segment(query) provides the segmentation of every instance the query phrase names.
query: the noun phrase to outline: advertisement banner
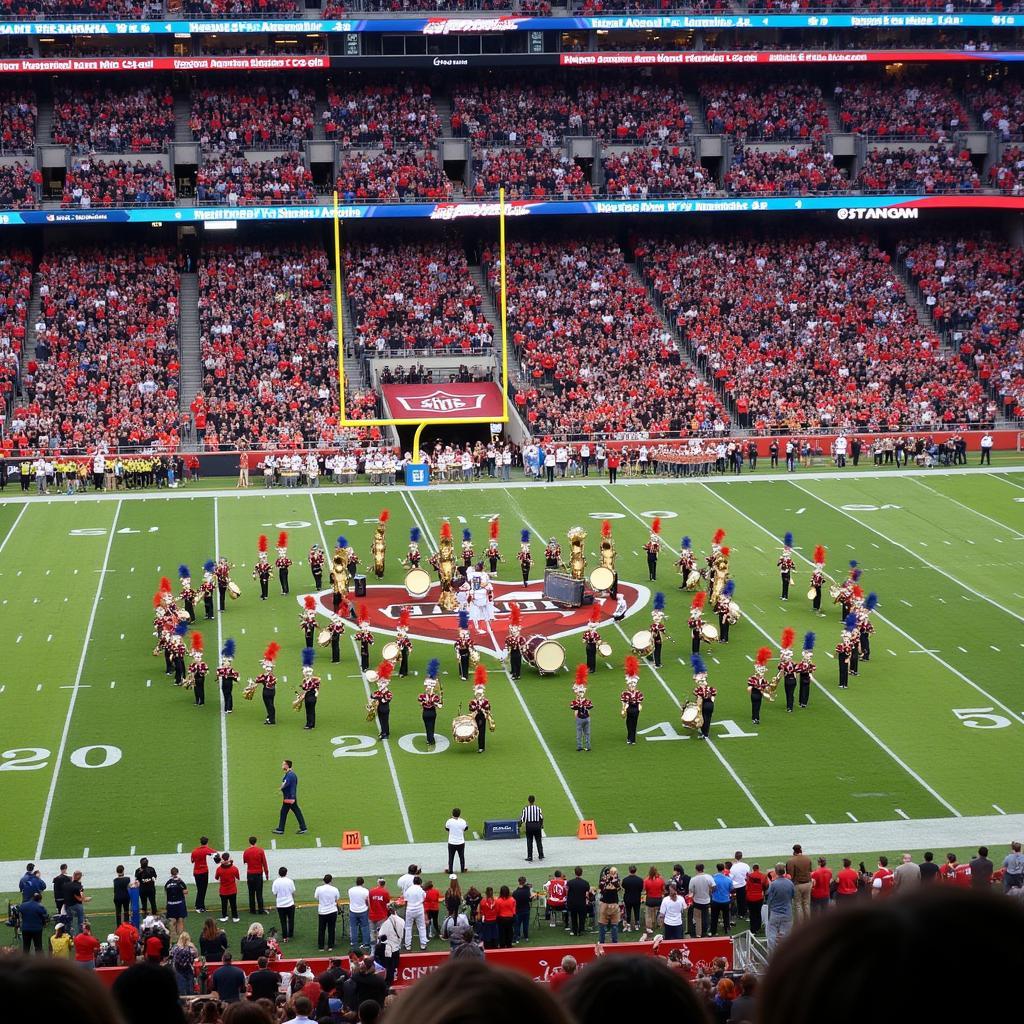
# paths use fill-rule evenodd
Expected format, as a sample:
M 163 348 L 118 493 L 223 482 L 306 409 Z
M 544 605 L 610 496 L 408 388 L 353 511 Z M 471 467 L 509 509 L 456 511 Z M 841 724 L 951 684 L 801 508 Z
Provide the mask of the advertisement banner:
M 842 64 L 927 62 L 931 63 L 995 61 L 1013 63 L 1024 60 L 1024 51 L 982 52 L 974 51 L 917 49 L 902 50 L 716 51 L 677 51 L 651 52 L 607 51 L 557 54 L 560 66 L 586 68 L 590 67 L 715 66 L 719 65 Z
M 502 394 L 497 385 L 491 382 L 480 383 L 444 384 L 390 384 L 382 386 L 383 397 L 392 417 L 399 419 L 431 420 L 436 419 L 498 417 L 502 416 Z
M 70 73 L 79 72 L 102 73 L 133 71 L 263 71 L 326 69 L 330 67 L 330 58 L 322 55 L 298 55 L 294 56 L 225 56 L 58 58 L 13 58 L 0 60 L 0 73 L 40 72 L 45 73 Z

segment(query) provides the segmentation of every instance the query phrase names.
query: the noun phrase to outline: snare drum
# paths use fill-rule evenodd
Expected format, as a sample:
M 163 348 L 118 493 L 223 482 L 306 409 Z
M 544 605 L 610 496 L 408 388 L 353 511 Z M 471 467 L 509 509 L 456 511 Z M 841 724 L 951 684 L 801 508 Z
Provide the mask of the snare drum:
M 552 674 L 557 672 L 563 667 L 565 660 L 565 651 L 561 644 L 555 641 L 539 635 L 534 635 L 529 638 L 523 653 L 523 658 L 541 674 Z
M 817 596 L 817 588 L 811 587 L 807 593 L 807 599 L 813 601 Z
M 466 715 L 462 715 L 453 719 L 452 726 L 452 736 L 456 743 L 470 743 L 476 740 L 478 735 L 478 729 L 474 716 Z
M 593 590 L 598 592 L 609 591 L 614 585 L 615 574 L 611 569 L 605 566 L 598 566 L 591 573 L 589 579 L 590 584 Z
M 330 647 L 332 634 L 330 628 L 325 628 L 320 630 L 317 637 L 317 642 L 320 647 Z
M 710 623 L 702 623 L 700 630 L 702 640 L 706 642 L 714 642 L 718 640 L 719 634 L 717 627 Z
M 378 682 L 379 676 L 375 670 L 368 670 L 364 673 L 364 677 L 367 684 L 372 686 Z
M 609 658 L 612 654 L 612 648 L 611 644 L 605 641 L 598 644 L 597 650 L 599 655 L 604 658 Z
M 229 581 L 226 588 L 229 596 L 232 599 L 238 599 L 241 595 L 241 591 L 238 585 L 233 581 Z
M 703 716 L 701 708 L 699 704 L 692 701 L 687 701 L 683 706 L 681 710 L 681 724 L 687 728 L 697 730 L 701 728 L 703 724 Z
M 429 591 L 432 584 L 430 573 L 420 568 L 413 568 L 405 575 L 404 585 L 411 596 L 418 598 L 424 597 Z
M 393 665 L 397 663 L 400 657 L 400 649 L 397 642 L 392 641 L 383 645 L 382 652 L 382 658 L 388 661 Z
M 631 647 L 638 656 L 642 657 L 646 657 L 653 653 L 654 649 L 654 642 L 652 634 L 649 630 L 641 630 L 633 635 L 631 642 Z
M 188 612 L 184 610 L 179 610 L 177 613 L 177 617 L 180 622 L 186 622 L 190 621 L 190 617 Z
M 695 569 L 691 569 L 688 574 L 686 580 L 686 588 L 691 591 L 697 589 L 701 580 L 701 576 L 699 571 Z

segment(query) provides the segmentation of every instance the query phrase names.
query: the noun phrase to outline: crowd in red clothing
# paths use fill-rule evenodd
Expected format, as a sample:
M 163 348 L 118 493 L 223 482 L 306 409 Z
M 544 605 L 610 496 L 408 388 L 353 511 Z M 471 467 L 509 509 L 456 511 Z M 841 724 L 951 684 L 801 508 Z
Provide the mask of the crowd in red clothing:
M 614 242 L 598 240 L 582 242 L 513 242 L 508 249 L 508 322 L 526 384 L 517 390 L 516 402 L 534 432 L 561 436 L 594 432 L 643 431 L 696 432 L 708 428 L 723 411 L 712 388 L 681 357 L 675 341 L 650 301 L 644 285 L 633 276 L 621 248 Z M 492 287 L 497 287 L 499 269 L 494 254 L 485 253 L 483 259 Z
M 70 146 L 78 153 L 141 152 L 162 150 L 174 139 L 175 129 L 174 101 L 170 89 L 133 85 L 76 85 L 60 86 L 54 92 L 52 142 Z
M 452 183 L 432 153 L 419 153 L 408 149 L 398 152 L 385 152 L 374 155 L 355 152 L 345 154 L 340 163 L 336 186 L 339 196 L 346 201 L 388 201 L 421 198 L 437 201 L 447 199 L 452 193 Z
M 1024 417 L 1024 346 L 1021 341 L 1021 327 L 1024 322 L 1024 252 L 1019 247 L 986 239 L 946 239 L 904 243 L 898 250 L 939 328 L 951 332 L 951 341 L 967 365 L 975 371 L 980 379 L 995 390 L 1006 414 L 1019 418 Z
M 228 154 L 220 158 L 206 159 L 198 169 L 196 179 L 196 197 L 202 203 L 215 203 L 237 206 L 268 204 L 311 203 L 317 199 L 311 173 L 300 152 L 292 152 L 260 161 L 249 161 L 239 155 Z
M 5 154 L 26 152 L 35 153 L 35 126 L 37 111 L 35 97 L 21 90 L 3 88 L 0 92 L 0 151 Z
M 193 16 L 215 16 L 253 14 L 257 16 L 294 13 L 299 10 L 299 0 L 182 0 L 183 13 Z
M 708 131 L 714 134 L 725 134 L 751 140 L 819 139 L 829 129 L 828 106 L 819 86 L 800 81 L 762 81 L 758 75 L 758 85 L 750 85 L 749 81 L 737 82 L 703 82 L 700 90 Z
M 0 410 L 9 414 L 24 356 L 27 311 L 31 291 L 32 269 L 32 257 L 28 251 L 14 250 L 0 257 Z
M 478 197 L 497 196 L 499 187 L 503 186 L 509 199 L 551 196 L 587 198 L 593 194 L 593 188 L 581 166 L 567 156 L 564 150 L 528 146 L 521 148 L 488 149 L 475 152 L 473 163 L 473 194 Z
M 786 150 L 765 151 L 748 147 L 735 150 L 729 171 L 725 175 L 725 186 L 731 193 L 760 195 L 779 194 L 806 194 L 849 191 L 849 183 L 842 171 L 836 167 L 831 153 L 814 144 L 808 147 L 791 146 Z
M 162 18 L 164 8 L 161 0 L 0 0 L 0 16 L 5 20 L 15 17 L 19 18 L 86 17 L 132 19 Z
M 91 249 L 58 249 L 45 253 L 38 268 L 41 307 L 35 335 L 35 354 L 27 363 L 23 377 L 29 423 L 26 433 L 32 446 L 81 448 L 105 441 L 112 445 L 144 445 L 159 439 L 170 450 L 177 446 L 179 365 L 177 336 L 179 284 L 173 253 L 163 248 L 108 245 Z
M 644 198 L 648 195 L 676 195 L 701 196 L 714 194 L 718 189 L 713 175 L 697 158 L 690 147 L 669 146 L 665 147 L 636 147 L 622 150 L 604 159 L 605 189 L 608 195 L 626 198 Z
M 988 173 L 991 186 L 996 188 L 1005 193 L 1016 195 L 1024 194 L 1024 149 L 1019 145 L 1003 146 L 999 160 L 992 163 Z
M 901 194 L 920 192 L 926 194 L 956 192 L 973 192 L 981 187 L 981 182 L 967 150 L 959 150 L 954 146 L 935 144 L 925 149 L 891 148 L 887 147 L 869 150 L 857 180 L 858 186 L 866 191 Z
M 0 208 L 18 209 L 37 205 L 38 193 L 38 186 L 41 181 L 41 175 L 33 165 L 19 161 L 12 164 L 0 164 Z
M 338 141 L 344 148 L 363 147 L 382 147 L 388 149 L 398 146 L 428 148 L 434 146 L 441 132 L 441 120 L 432 102 L 430 87 L 423 82 L 383 85 L 328 85 L 327 105 L 322 115 L 325 137 Z
M 174 177 L 160 165 L 149 163 L 140 159 L 133 162 L 122 160 L 99 160 L 83 157 L 74 161 L 65 178 L 62 202 L 63 207 L 118 207 L 134 205 L 173 204 L 175 199 Z
M 471 276 L 462 245 L 436 238 L 430 242 L 389 245 L 365 245 L 346 251 L 345 289 L 357 335 L 354 344 L 356 352 L 411 354 L 423 350 L 437 354 L 463 355 L 492 349 L 492 330 L 482 311 L 482 298 Z
M 598 16 L 611 13 L 647 13 L 666 14 L 683 12 L 706 13 L 714 13 L 729 12 L 730 4 L 725 0 L 572 0 L 571 6 L 572 12 L 586 16 Z
M 298 150 L 313 134 L 315 97 L 312 87 L 298 79 L 270 78 L 232 86 L 220 81 L 193 89 L 190 123 L 193 138 L 202 144 L 204 150 L 235 155 L 245 150 L 287 149 Z
M 411 11 L 428 11 L 432 10 L 461 12 L 482 10 L 486 11 L 511 10 L 515 5 L 515 0 L 361 0 L 361 9 L 366 11 L 399 13 Z
M 644 274 L 700 360 L 735 400 L 742 417 L 758 428 L 831 428 L 876 430 L 934 426 L 980 420 L 986 406 L 982 386 L 960 360 L 945 353 L 932 326 L 919 323 L 887 255 L 868 239 L 816 238 L 811 239 L 659 242 L 638 245 L 637 257 Z
M 999 81 L 998 85 L 985 88 L 974 86 L 968 90 L 968 100 L 979 119 L 984 129 L 996 132 L 1001 141 L 1020 140 L 1024 131 L 1024 86 L 1018 81 L 1007 78 Z
M 946 85 L 911 82 L 901 86 L 899 82 L 862 79 L 845 80 L 834 88 L 842 130 L 882 138 L 907 138 L 923 141 L 945 141 L 955 132 L 967 129 L 969 123 L 967 113 L 955 92 Z

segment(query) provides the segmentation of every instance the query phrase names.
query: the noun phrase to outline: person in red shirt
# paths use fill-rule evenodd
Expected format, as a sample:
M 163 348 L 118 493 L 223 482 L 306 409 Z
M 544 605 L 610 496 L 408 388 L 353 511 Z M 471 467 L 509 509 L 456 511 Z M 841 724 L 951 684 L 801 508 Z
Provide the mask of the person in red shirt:
M 219 884 L 219 893 L 221 904 L 221 922 L 227 921 L 229 906 L 231 911 L 231 917 L 234 922 L 239 922 L 237 906 L 237 884 L 240 877 L 238 869 L 231 860 L 229 854 L 224 853 L 215 873 L 215 877 Z
M 198 846 L 191 852 L 190 857 L 193 867 L 193 873 L 196 889 L 195 911 L 199 913 L 206 912 L 205 900 L 209 879 L 209 867 L 207 858 L 211 856 L 216 858 L 217 854 L 209 845 L 209 838 L 201 835 Z
M 146 938 L 143 948 L 143 958 L 145 962 L 158 965 L 162 963 L 165 951 L 164 944 L 164 940 L 161 934 L 153 933 Z
M 496 902 L 497 914 L 498 942 L 499 948 L 509 948 L 513 945 L 514 922 L 516 908 L 515 899 L 512 897 L 508 886 L 501 886 Z
M 818 868 L 811 872 L 812 886 L 810 899 L 812 914 L 819 913 L 827 908 L 830 897 L 831 883 L 833 875 L 831 869 L 827 867 L 827 860 L 823 857 L 818 857 Z
M 665 893 L 665 883 L 656 866 L 651 866 L 648 874 L 643 883 L 643 889 L 645 900 L 645 927 L 647 931 L 653 932 L 657 926 L 658 914 Z
M 947 856 L 947 862 L 938 870 L 942 881 L 964 887 L 971 886 L 971 870 L 969 865 L 959 863 L 956 853 L 950 852 Z
M 485 949 L 498 948 L 498 926 L 497 922 L 498 914 L 497 902 L 494 897 L 493 887 L 487 886 L 485 894 L 479 905 L 479 917 L 481 924 L 481 936 L 484 942 Z
M 129 966 L 135 963 L 139 931 L 126 919 L 116 928 L 114 933 L 117 937 L 118 954 L 119 962 L 123 965 Z
M 442 895 L 433 882 L 428 880 L 424 887 L 424 909 L 427 919 L 428 937 L 440 937 L 439 909 Z
M 859 876 L 857 871 L 852 868 L 850 859 L 846 857 L 843 861 L 843 868 L 837 873 L 837 880 L 836 901 L 837 905 L 854 898 L 858 895 L 858 888 Z
M 746 883 L 746 898 L 749 916 L 749 926 L 752 934 L 758 933 L 762 926 L 762 916 L 765 894 L 768 884 L 767 876 L 762 873 L 758 864 L 754 864 L 752 870 L 748 873 Z
M 579 969 L 578 962 L 574 957 L 568 955 L 562 958 L 560 969 L 551 972 L 548 976 L 547 982 L 550 991 L 556 992 L 560 989 L 572 978 L 576 975 Z
M 378 928 L 388 918 L 388 906 L 391 901 L 391 896 L 386 886 L 385 878 L 378 878 L 376 886 L 370 889 L 368 903 L 368 916 L 372 941 L 376 944 Z
M 888 858 L 882 855 L 879 859 L 878 868 L 872 876 L 872 897 L 883 897 L 888 895 L 893 891 L 895 882 L 894 874 L 888 866 Z
M 88 969 L 95 969 L 95 960 L 101 944 L 92 934 L 90 924 L 86 921 L 81 932 L 74 937 L 75 960 L 79 965 Z
M 246 875 L 249 903 L 249 912 L 251 916 L 257 914 L 263 915 L 268 913 L 264 906 L 263 886 L 265 880 L 269 879 L 269 868 L 265 852 L 257 843 L 257 836 L 250 835 L 248 848 L 243 852 L 242 859 L 246 867 Z
M 546 915 L 550 923 L 550 927 L 555 927 L 555 915 L 561 915 L 562 925 L 568 932 L 569 928 L 567 909 L 567 883 L 561 871 L 556 870 L 553 876 L 547 884 Z

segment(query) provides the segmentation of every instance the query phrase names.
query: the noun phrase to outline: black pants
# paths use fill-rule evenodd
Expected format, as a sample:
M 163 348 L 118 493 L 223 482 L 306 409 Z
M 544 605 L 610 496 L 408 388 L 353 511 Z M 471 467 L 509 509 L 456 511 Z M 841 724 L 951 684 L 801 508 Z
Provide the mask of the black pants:
M 585 646 L 587 668 L 592 673 L 596 671 L 596 660 L 597 648 L 596 644 L 587 643 Z
M 465 872 L 465 843 L 455 844 L 448 843 L 448 873 L 451 874 L 454 869 L 455 858 L 458 858 L 461 872 Z
M 554 466 L 545 466 L 546 478 L 546 482 L 554 482 Z
M 647 563 L 649 574 L 650 581 L 656 580 L 657 564 L 658 559 L 656 555 L 648 553 L 647 558 Z
M 609 467 L 609 483 L 615 483 L 617 479 L 617 468 L 613 468 Z
M 800 707 L 805 707 L 808 705 L 811 681 L 809 673 L 801 673 L 799 679 L 799 692 L 798 699 Z
M 544 860 L 542 829 L 541 824 L 526 824 L 527 859 L 532 861 L 534 845 L 536 842 L 537 854 L 539 859 Z
M 991 457 L 990 459 L 991 452 L 991 448 L 983 448 L 981 451 L 980 465 L 984 465 L 986 464 L 991 465 Z
M 311 699 L 308 695 L 304 700 L 305 717 L 306 719 L 305 728 L 310 729 L 315 728 L 316 722 L 316 707 L 317 701 L 315 697 Z
M 860 635 L 860 660 L 865 661 L 870 660 L 870 634 L 863 632 Z
M 520 678 L 522 666 L 522 652 L 517 648 L 510 650 L 510 673 L 513 679 L 517 680 Z
M 194 676 L 194 699 L 196 706 L 203 706 L 205 702 L 205 674 L 198 674 Z
M 315 634 L 315 626 L 304 626 L 303 629 L 304 633 L 305 647 L 310 648 L 314 648 Z
M 437 713 L 435 708 L 423 710 L 422 717 L 428 746 L 435 744 L 435 728 Z
M 315 586 L 318 590 L 322 589 L 323 584 L 322 579 L 322 569 L 311 569 Z
M 29 954 L 33 946 L 38 954 L 42 954 L 42 931 L 26 931 L 22 930 L 23 953 Z
M 219 611 L 225 611 L 225 604 L 226 586 L 218 585 Z
M 213 596 L 212 593 L 208 595 L 204 595 L 203 602 L 204 600 L 204 612 L 206 619 L 211 620 L 214 618 L 214 607 Z
M 221 916 L 225 917 L 229 916 L 229 905 L 230 907 L 230 915 L 233 919 L 238 918 L 237 903 L 237 894 L 220 895 L 221 909 Z
M 333 948 L 335 941 L 336 924 L 338 917 L 338 912 L 336 911 L 331 913 L 318 915 L 317 944 L 319 950 L 329 949 Z
M 369 667 L 369 644 L 360 644 L 360 664 L 361 670 L 365 672 Z
M 639 902 L 624 902 L 623 907 L 623 925 L 629 925 L 638 926 L 641 918 L 641 906 Z
M 736 902 L 737 917 L 744 918 L 748 915 L 745 885 L 734 890 Z
M 293 904 L 291 907 L 281 908 L 277 908 L 281 930 L 281 934 L 282 938 L 291 938 L 294 934 L 294 926 L 295 908 Z
M 198 912 L 205 912 L 206 908 L 206 897 L 209 881 L 209 877 L 208 873 L 194 874 L 195 892 L 195 910 Z
M 249 914 L 264 913 L 263 878 L 262 874 L 255 874 L 247 873 L 246 878 L 249 902 Z
M 466 650 L 459 653 L 459 669 L 460 677 L 463 681 L 468 679 L 469 663 L 469 651 Z
M 653 658 L 655 667 L 661 667 L 662 650 L 663 644 L 657 641 L 654 643 Z
M 184 602 L 185 609 L 189 616 L 190 622 L 196 622 L 196 617 L 193 599 L 188 601 Z
M 838 655 L 839 681 L 839 688 L 848 688 L 848 679 L 849 667 L 846 655 Z
M 763 899 L 754 901 L 747 900 L 747 907 L 749 914 L 749 925 L 751 933 L 756 933 L 761 930 L 762 922 L 762 915 L 764 903 Z
M 399 670 L 399 677 L 403 678 L 408 676 L 408 666 L 409 648 L 404 647 L 401 648 Z
M 626 723 L 627 739 L 628 743 L 632 744 L 636 742 L 636 735 L 639 716 L 640 711 L 638 706 L 634 704 L 627 705 Z
M 710 700 L 706 700 L 702 702 L 703 724 L 701 728 L 701 733 L 706 739 L 709 735 L 714 711 L 714 702 Z
M 691 654 L 699 654 L 700 651 L 701 635 L 699 630 L 692 630 Z
M 297 801 L 290 803 L 282 803 L 279 820 L 278 831 L 284 832 L 287 816 L 289 812 L 294 813 L 300 830 L 306 830 L 306 822 Z
M 386 986 L 390 988 L 396 975 L 400 957 L 400 951 L 397 951 L 390 956 L 382 955 L 374 957 L 386 970 Z
M 586 912 L 586 908 L 576 909 L 569 909 L 570 929 L 573 935 L 579 935 L 583 934 L 585 930 Z
M 289 589 L 288 568 L 279 568 L 279 578 L 282 594 L 285 595 L 289 594 Z
M 390 711 L 390 702 L 378 703 L 377 715 L 380 729 L 380 739 L 388 738 L 390 733 L 389 727 Z
M 719 613 L 719 638 L 720 642 L 725 643 L 729 641 L 729 630 L 730 624 L 728 621 L 727 615 Z
M 522 577 L 524 586 L 528 585 L 529 581 L 529 576 L 530 568 L 524 566 L 522 569 Z
M 590 457 L 585 455 L 582 459 L 582 473 L 584 477 L 589 476 L 589 471 Z
M 478 751 L 484 751 L 486 747 L 486 739 L 488 722 L 485 714 L 478 712 L 475 716 L 475 720 L 477 728 Z
M 854 643 L 849 655 L 849 672 L 855 675 L 858 674 L 859 668 L 859 645 Z
M 233 710 L 233 680 L 221 680 L 221 689 L 223 697 L 224 711 L 228 712 Z
M 340 662 L 340 634 L 332 631 L 331 636 L 331 661 L 333 665 Z
M 820 611 L 821 606 L 822 590 L 821 586 L 815 586 L 815 595 L 813 599 L 812 605 L 813 611 Z
M 267 720 L 271 725 L 276 724 L 275 693 L 275 689 L 263 687 L 262 695 L 263 703 L 264 703 L 267 715 Z
M 147 905 L 149 906 L 150 911 L 153 915 L 157 915 L 155 887 L 151 885 L 139 887 L 140 905 L 140 911 L 145 917 Z
M 499 948 L 511 948 L 513 942 L 514 924 L 514 918 L 504 917 L 499 917 L 497 921 L 499 938 L 498 942 Z
M 725 934 L 729 934 L 731 925 L 730 916 L 731 907 L 729 902 L 718 902 L 712 901 L 711 906 L 711 934 L 716 936 L 717 932 L 719 919 L 721 918 Z
M 116 924 L 119 925 L 124 921 L 130 921 L 130 900 L 122 900 L 114 899 Z
M 783 600 L 788 600 L 789 591 L 791 582 L 791 573 L 787 572 L 781 573 L 781 596 Z
M 332 594 L 332 610 L 334 614 L 337 614 L 340 608 L 343 598 L 342 592 L 334 591 Z
M 793 711 L 797 681 L 795 675 L 784 675 L 784 687 L 787 711 Z
M 759 724 L 759 719 L 763 696 L 761 691 L 753 689 L 750 695 L 751 699 L 751 712 L 753 724 Z
M 266 600 L 268 598 L 269 578 L 268 576 L 260 574 L 259 577 L 259 582 L 262 600 Z

